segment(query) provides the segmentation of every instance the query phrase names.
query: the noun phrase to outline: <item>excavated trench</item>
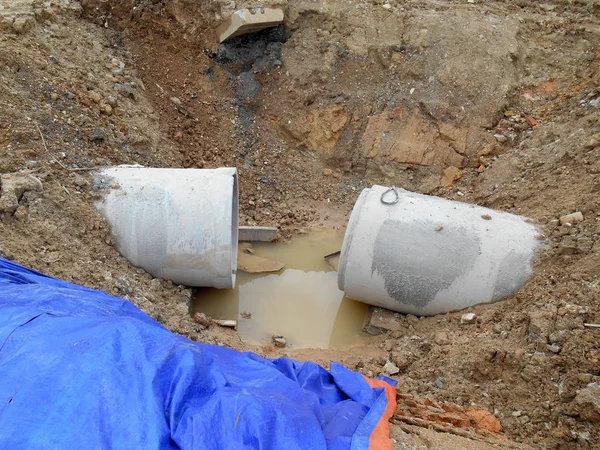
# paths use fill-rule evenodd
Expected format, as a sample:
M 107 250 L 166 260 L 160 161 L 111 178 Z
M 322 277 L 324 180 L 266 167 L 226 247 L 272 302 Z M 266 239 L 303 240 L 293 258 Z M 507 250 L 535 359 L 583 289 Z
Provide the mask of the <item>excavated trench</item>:
M 538 448 L 593 448 L 599 438 L 593 385 L 600 382 L 600 346 L 596 331 L 583 324 L 598 323 L 599 187 L 598 123 L 600 23 L 595 2 L 451 2 L 279 1 L 286 13 L 285 26 L 219 45 L 212 30 L 233 8 L 227 1 L 112 2 L 85 0 L 81 9 L 31 11 L 2 38 L 0 84 L 2 171 L 8 174 L 30 167 L 43 183 L 43 192 L 28 191 L 19 200 L 18 214 L 0 221 L 3 254 L 9 254 L 20 263 L 70 281 L 126 297 L 168 328 L 190 338 L 274 357 L 285 355 L 326 365 L 334 359 L 366 375 L 386 375 L 392 367 L 400 393 L 491 410 L 511 439 Z M 374 184 L 389 185 L 529 216 L 540 225 L 550 243 L 525 289 L 506 301 L 472 308 L 476 321 L 461 325 L 461 312 L 425 318 L 401 315 L 398 330 L 366 341 L 357 336 L 359 307 L 346 307 L 329 280 L 333 275 L 321 259 L 340 238 L 303 232 L 325 228 L 342 230 L 360 190 Z M 215 317 L 262 322 L 260 329 L 230 330 L 194 322 L 188 314 L 189 290 L 152 277 L 127 263 L 115 250 L 107 225 L 93 210 L 87 170 L 102 166 L 135 163 L 160 167 L 238 167 L 240 178 L 240 224 L 278 226 L 281 242 L 256 246 L 255 251 L 289 264 L 281 274 L 241 276 L 238 291 L 198 293 L 192 307 Z M 466 445 L 410 428 L 397 412 L 396 439 L 409 447 L 458 448 Z M 569 226 L 560 223 L 559 216 L 580 211 L 584 220 Z M 327 314 L 319 314 L 317 299 L 325 290 L 330 301 Z M 289 348 L 266 345 L 274 334 L 287 337 Z M 319 319 L 323 333 L 306 333 Z M 324 289 L 295 292 L 321 283 Z

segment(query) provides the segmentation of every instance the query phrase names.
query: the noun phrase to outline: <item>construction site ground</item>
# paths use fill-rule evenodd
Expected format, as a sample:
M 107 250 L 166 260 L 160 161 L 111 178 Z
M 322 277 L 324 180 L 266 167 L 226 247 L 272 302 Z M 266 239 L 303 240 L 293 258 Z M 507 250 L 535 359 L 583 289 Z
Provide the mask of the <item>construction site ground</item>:
M 285 25 L 218 44 L 214 29 L 237 8 L 261 6 L 255 1 L 129 0 L 0 0 L 0 255 L 47 274 L 126 298 L 171 330 L 196 341 L 253 351 L 268 357 L 287 356 L 328 365 L 333 360 L 368 375 L 383 375 L 388 362 L 398 368 L 399 407 L 391 426 L 397 448 L 513 448 L 592 449 L 600 442 L 600 330 L 583 324 L 600 324 L 600 4 L 597 0 L 551 0 L 543 2 L 516 0 L 414 0 L 275 0 L 271 5 L 285 9 Z M 380 336 L 376 345 L 345 350 L 294 350 L 246 345 L 233 330 L 197 323 L 189 316 L 190 289 L 154 277 L 131 265 L 115 250 L 108 225 L 94 209 L 93 171 L 116 164 L 190 168 L 237 167 L 240 175 L 240 225 L 277 226 L 284 241 L 315 227 L 344 227 L 359 192 L 372 184 L 390 185 L 528 216 L 539 225 L 548 244 L 526 286 L 516 296 L 494 304 L 474 307 L 475 323 L 460 324 L 464 311 L 430 317 L 402 316 L 403 330 Z M 463 415 L 480 409 L 490 411 L 491 426 Z M 579 222 L 561 224 L 559 217 L 579 210 L 584 218 Z

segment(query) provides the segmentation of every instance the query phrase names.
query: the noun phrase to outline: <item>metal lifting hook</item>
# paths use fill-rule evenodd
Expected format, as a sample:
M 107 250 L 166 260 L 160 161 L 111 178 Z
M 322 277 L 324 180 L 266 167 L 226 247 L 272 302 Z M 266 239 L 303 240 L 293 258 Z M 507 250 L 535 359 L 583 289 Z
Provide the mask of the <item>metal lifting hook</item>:
M 391 205 L 398 203 L 399 199 L 399 194 L 397 188 L 393 185 L 383 193 L 380 198 L 382 204 Z M 385 199 L 386 195 L 391 192 L 393 192 L 395 196 L 395 199 L 391 201 L 386 201 Z

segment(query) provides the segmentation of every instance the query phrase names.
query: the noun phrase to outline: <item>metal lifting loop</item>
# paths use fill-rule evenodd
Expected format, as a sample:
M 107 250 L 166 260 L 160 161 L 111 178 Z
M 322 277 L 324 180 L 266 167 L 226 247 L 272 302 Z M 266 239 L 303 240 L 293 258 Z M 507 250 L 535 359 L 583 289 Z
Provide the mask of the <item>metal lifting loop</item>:
M 398 203 L 399 199 L 399 194 L 397 188 L 393 185 L 382 194 L 380 199 L 382 203 L 388 205 L 392 205 Z M 392 201 L 387 201 L 386 202 L 385 197 L 389 192 L 393 192 L 396 198 Z

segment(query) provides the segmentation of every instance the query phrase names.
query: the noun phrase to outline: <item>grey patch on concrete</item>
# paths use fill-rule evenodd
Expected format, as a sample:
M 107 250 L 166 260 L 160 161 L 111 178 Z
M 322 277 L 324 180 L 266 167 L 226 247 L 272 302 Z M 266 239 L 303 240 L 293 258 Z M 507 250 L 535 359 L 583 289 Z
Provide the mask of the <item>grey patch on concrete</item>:
M 442 232 L 427 231 L 418 224 L 411 224 L 389 219 L 384 222 L 379 231 L 375 243 L 371 271 L 383 277 L 387 294 L 399 303 L 408 304 L 422 308 L 435 298 L 438 292 L 449 287 L 455 279 L 469 270 L 480 253 L 480 239 L 466 228 L 445 226 Z M 465 235 L 471 235 L 469 247 L 457 247 L 450 244 L 453 242 L 465 242 Z M 407 255 L 400 259 L 397 255 Z
M 498 301 L 511 295 L 524 285 L 531 273 L 531 259 L 526 255 L 515 252 L 507 254 L 500 265 L 497 278 L 495 283 L 492 300 Z

